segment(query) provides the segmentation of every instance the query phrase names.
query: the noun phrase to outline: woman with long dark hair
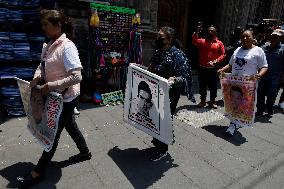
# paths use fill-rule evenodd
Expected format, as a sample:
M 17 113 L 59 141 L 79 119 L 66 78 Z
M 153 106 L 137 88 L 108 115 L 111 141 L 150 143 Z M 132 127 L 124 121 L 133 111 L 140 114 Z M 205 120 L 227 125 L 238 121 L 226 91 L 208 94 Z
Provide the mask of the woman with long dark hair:
M 43 31 L 50 40 L 48 44 L 44 44 L 42 51 L 41 62 L 30 84 L 32 88 L 35 87 L 39 90 L 42 95 L 46 95 L 51 91 L 55 91 L 61 93 L 63 96 L 63 108 L 60 117 L 57 131 L 52 148 L 49 152 L 44 151 L 35 168 L 30 173 L 23 177 L 18 177 L 18 181 L 21 183 L 20 188 L 30 186 L 40 181 L 43 177 L 46 168 L 53 156 L 57 148 L 61 132 L 64 127 L 76 144 L 80 152 L 79 154 L 71 157 L 68 159 L 78 161 L 89 160 L 92 156 L 87 146 L 86 142 L 75 121 L 74 112 L 75 102 L 80 93 L 80 83 L 82 79 L 81 72 L 82 68 L 77 49 L 74 43 L 70 40 L 73 36 L 73 28 L 72 23 L 69 18 L 65 17 L 63 13 L 56 10 L 41 10 L 41 22 Z

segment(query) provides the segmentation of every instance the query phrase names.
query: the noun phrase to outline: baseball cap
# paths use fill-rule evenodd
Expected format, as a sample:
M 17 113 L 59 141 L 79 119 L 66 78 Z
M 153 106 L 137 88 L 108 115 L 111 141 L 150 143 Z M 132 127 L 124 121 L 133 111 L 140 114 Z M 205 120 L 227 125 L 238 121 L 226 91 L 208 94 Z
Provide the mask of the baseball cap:
M 284 35 L 284 31 L 280 29 L 276 29 L 270 34 L 273 35 L 277 35 L 282 37 Z

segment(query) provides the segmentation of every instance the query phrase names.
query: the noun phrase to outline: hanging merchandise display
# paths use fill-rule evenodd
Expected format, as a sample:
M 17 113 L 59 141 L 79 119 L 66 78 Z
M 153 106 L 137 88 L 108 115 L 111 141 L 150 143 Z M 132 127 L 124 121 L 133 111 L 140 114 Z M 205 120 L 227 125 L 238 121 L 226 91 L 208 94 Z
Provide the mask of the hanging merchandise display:
M 142 37 L 138 30 L 138 26 L 140 25 L 140 14 L 136 13 L 135 9 L 128 8 L 96 3 L 90 3 L 91 10 L 90 21 L 90 33 L 91 61 L 94 62 L 95 88 L 95 100 L 97 95 L 125 89 L 126 71 L 129 63 L 133 63 L 142 64 Z
M 90 21 L 90 26 L 97 27 L 99 24 L 99 19 L 97 10 L 94 10 L 92 13 L 92 15 Z
M 134 62 L 138 64 L 142 64 L 142 36 L 140 32 L 138 32 L 138 27 L 141 23 L 140 18 L 140 13 L 136 13 L 136 14 L 132 16 L 132 29 L 130 33 L 130 37 L 128 53 L 128 62 L 130 63 Z

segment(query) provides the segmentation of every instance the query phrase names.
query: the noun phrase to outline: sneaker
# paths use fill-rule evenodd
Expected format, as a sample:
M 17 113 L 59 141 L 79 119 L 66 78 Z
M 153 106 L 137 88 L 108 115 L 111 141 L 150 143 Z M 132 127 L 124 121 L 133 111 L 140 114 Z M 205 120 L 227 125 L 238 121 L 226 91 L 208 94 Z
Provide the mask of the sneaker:
M 255 113 L 255 117 L 263 117 L 263 112 L 258 111 Z
M 267 110 L 267 114 L 270 116 L 271 116 L 275 113 L 274 112 L 273 108 L 268 108 Z
M 160 160 L 168 155 L 168 152 L 167 151 L 161 152 L 162 151 L 158 151 L 154 153 L 149 159 L 151 161 L 155 162 Z
M 77 110 L 76 106 L 74 109 L 74 113 L 75 115 L 79 115 L 81 113 Z
M 233 136 L 235 132 L 236 128 L 235 124 L 233 124 L 231 123 L 226 131 L 225 135 L 226 134 L 228 136 Z
M 284 110 L 284 102 L 280 103 L 279 102 L 278 107 L 283 110 Z
M 201 101 L 198 105 L 197 103 L 197 107 L 205 107 L 206 106 L 206 102 Z
M 215 102 L 210 102 L 212 101 L 208 102 L 208 107 L 213 109 L 217 109 L 218 108 Z
M 234 124 L 236 129 L 237 130 L 242 127 L 240 124 Z

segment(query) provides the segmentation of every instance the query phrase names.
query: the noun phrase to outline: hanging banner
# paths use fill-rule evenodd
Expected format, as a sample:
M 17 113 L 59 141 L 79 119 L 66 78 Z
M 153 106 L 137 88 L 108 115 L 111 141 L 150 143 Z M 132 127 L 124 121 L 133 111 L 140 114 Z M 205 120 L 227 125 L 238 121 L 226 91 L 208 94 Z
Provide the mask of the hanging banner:
M 224 97 L 225 114 L 230 120 L 230 121 L 242 127 L 247 126 L 252 126 L 254 122 L 255 117 L 257 93 L 257 85 L 258 83 L 256 79 L 248 76 L 234 76 L 230 74 L 222 75 L 220 79 Z
M 61 113 L 63 106 L 63 99 L 61 94 L 53 92 L 49 93 L 46 97 L 43 97 L 38 89 L 35 88 L 31 89 L 29 82 L 16 78 L 19 88 L 24 107 L 28 120 L 28 129 L 31 133 L 38 141 L 46 152 L 50 151 L 53 145 L 54 141 L 58 128 L 58 124 Z
M 169 93 L 169 85 L 167 80 L 141 68 L 135 64 L 131 64 L 128 68 L 127 85 L 125 94 L 124 113 L 124 119 L 126 122 L 139 129 L 159 140 L 167 144 L 173 144 L 173 131 L 172 120 L 170 112 Z
M 134 15 L 135 13 L 135 9 L 128 8 L 124 7 L 112 6 L 104 4 L 95 3 L 91 3 L 90 6 L 90 7 L 99 11 L 108 11 L 118 13 L 122 13 Z

